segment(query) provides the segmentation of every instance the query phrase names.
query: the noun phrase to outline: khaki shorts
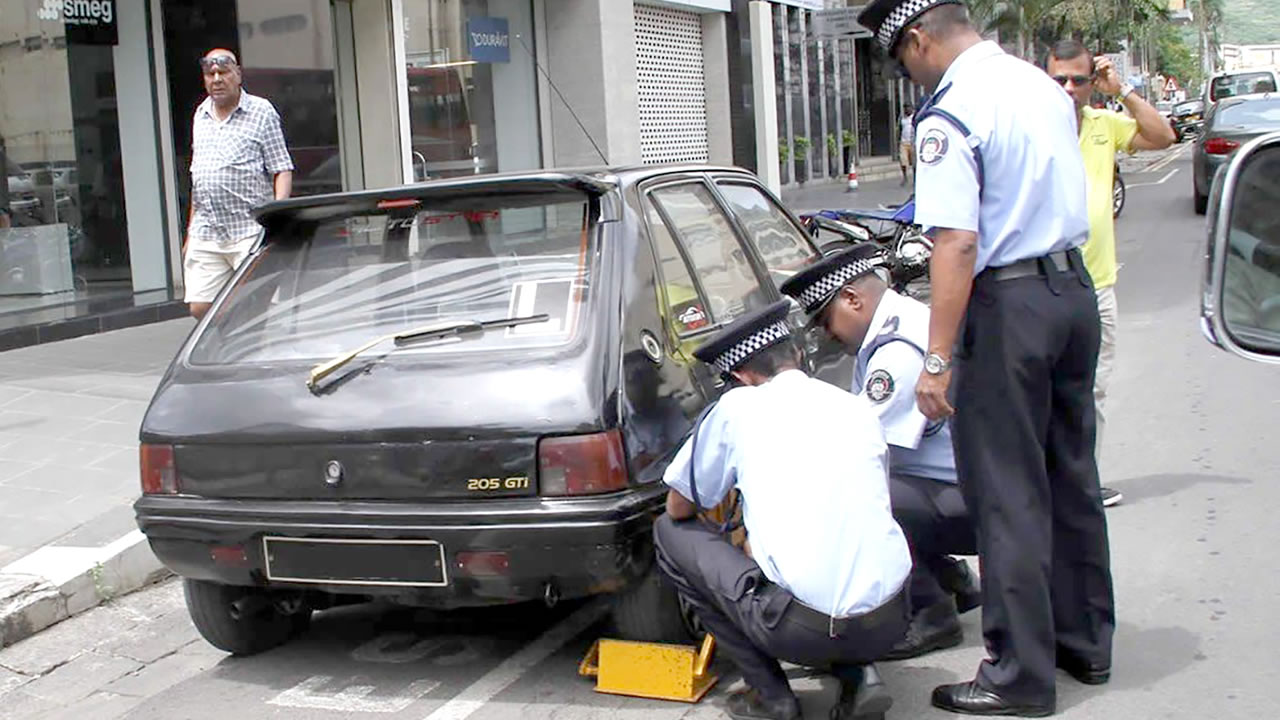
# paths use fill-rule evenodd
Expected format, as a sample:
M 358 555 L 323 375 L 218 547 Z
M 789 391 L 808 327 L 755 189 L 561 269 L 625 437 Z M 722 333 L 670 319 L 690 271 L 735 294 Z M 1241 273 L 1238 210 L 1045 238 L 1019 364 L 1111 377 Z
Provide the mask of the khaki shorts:
M 903 167 L 910 167 L 914 165 L 914 145 L 911 143 L 900 143 L 900 151 L 899 164 Z
M 221 245 L 211 241 L 189 240 L 183 262 L 185 294 L 184 301 L 188 303 L 211 303 L 249 253 L 257 239 L 257 234 L 226 245 Z

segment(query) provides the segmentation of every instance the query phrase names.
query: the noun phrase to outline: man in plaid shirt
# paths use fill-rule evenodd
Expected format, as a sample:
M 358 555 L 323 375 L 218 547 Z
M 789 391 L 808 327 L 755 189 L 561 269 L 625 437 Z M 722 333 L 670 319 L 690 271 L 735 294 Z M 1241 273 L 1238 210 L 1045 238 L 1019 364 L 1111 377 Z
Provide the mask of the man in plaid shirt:
M 241 90 L 241 72 L 233 52 L 214 48 L 201 59 L 204 85 L 209 97 L 197 108 L 193 122 L 191 175 L 192 193 L 187 239 L 183 247 L 185 298 L 194 317 L 201 319 L 220 290 L 247 255 L 262 228 L 249 214 L 253 208 L 271 200 L 288 198 L 291 191 L 293 165 L 284 139 L 279 115 L 270 101 Z

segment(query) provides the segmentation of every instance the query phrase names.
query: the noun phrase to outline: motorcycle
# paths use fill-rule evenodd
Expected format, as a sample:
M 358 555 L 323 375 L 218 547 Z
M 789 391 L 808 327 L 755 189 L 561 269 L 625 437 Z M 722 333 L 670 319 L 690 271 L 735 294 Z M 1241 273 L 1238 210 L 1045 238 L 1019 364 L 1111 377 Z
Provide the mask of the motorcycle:
M 825 256 L 859 243 L 872 242 L 877 244 L 885 255 L 890 275 L 890 286 L 897 292 L 925 301 L 928 296 L 928 271 L 933 243 L 914 222 L 914 199 L 909 199 L 901 205 L 870 209 L 821 210 L 800 215 L 801 221 Z

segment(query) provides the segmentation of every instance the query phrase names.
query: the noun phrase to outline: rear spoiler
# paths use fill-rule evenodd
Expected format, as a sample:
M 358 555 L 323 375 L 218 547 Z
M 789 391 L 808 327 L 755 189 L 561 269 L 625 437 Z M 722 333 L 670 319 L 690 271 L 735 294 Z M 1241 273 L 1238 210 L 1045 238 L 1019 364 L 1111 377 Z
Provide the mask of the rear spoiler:
M 475 198 L 505 197 L 520 198 L 576 192 L 598 197 L 618 189 L 617 179 L 604 174 L 544 172 L 521 174 L 476 176 L 438 180 L 390 188 L 314 195 L 269 202 L 254 209 L 253 217 L 266 228 L 295 221 L 311 222 L 377 210 L 380 203 L 420 199 L 426 203 Z

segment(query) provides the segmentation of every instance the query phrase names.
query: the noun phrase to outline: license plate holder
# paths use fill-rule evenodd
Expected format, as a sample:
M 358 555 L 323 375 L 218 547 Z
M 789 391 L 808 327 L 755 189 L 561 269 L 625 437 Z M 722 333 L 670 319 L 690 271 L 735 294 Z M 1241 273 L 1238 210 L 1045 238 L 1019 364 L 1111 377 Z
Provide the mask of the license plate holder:
M 409 587 L 443 587 L 449 585 L 443 544 L 432 540 L 399 540 L 283 537 L 279 536 L 263 536 L 263 549 L 267 578 L 273 581 L 334 585 Z

